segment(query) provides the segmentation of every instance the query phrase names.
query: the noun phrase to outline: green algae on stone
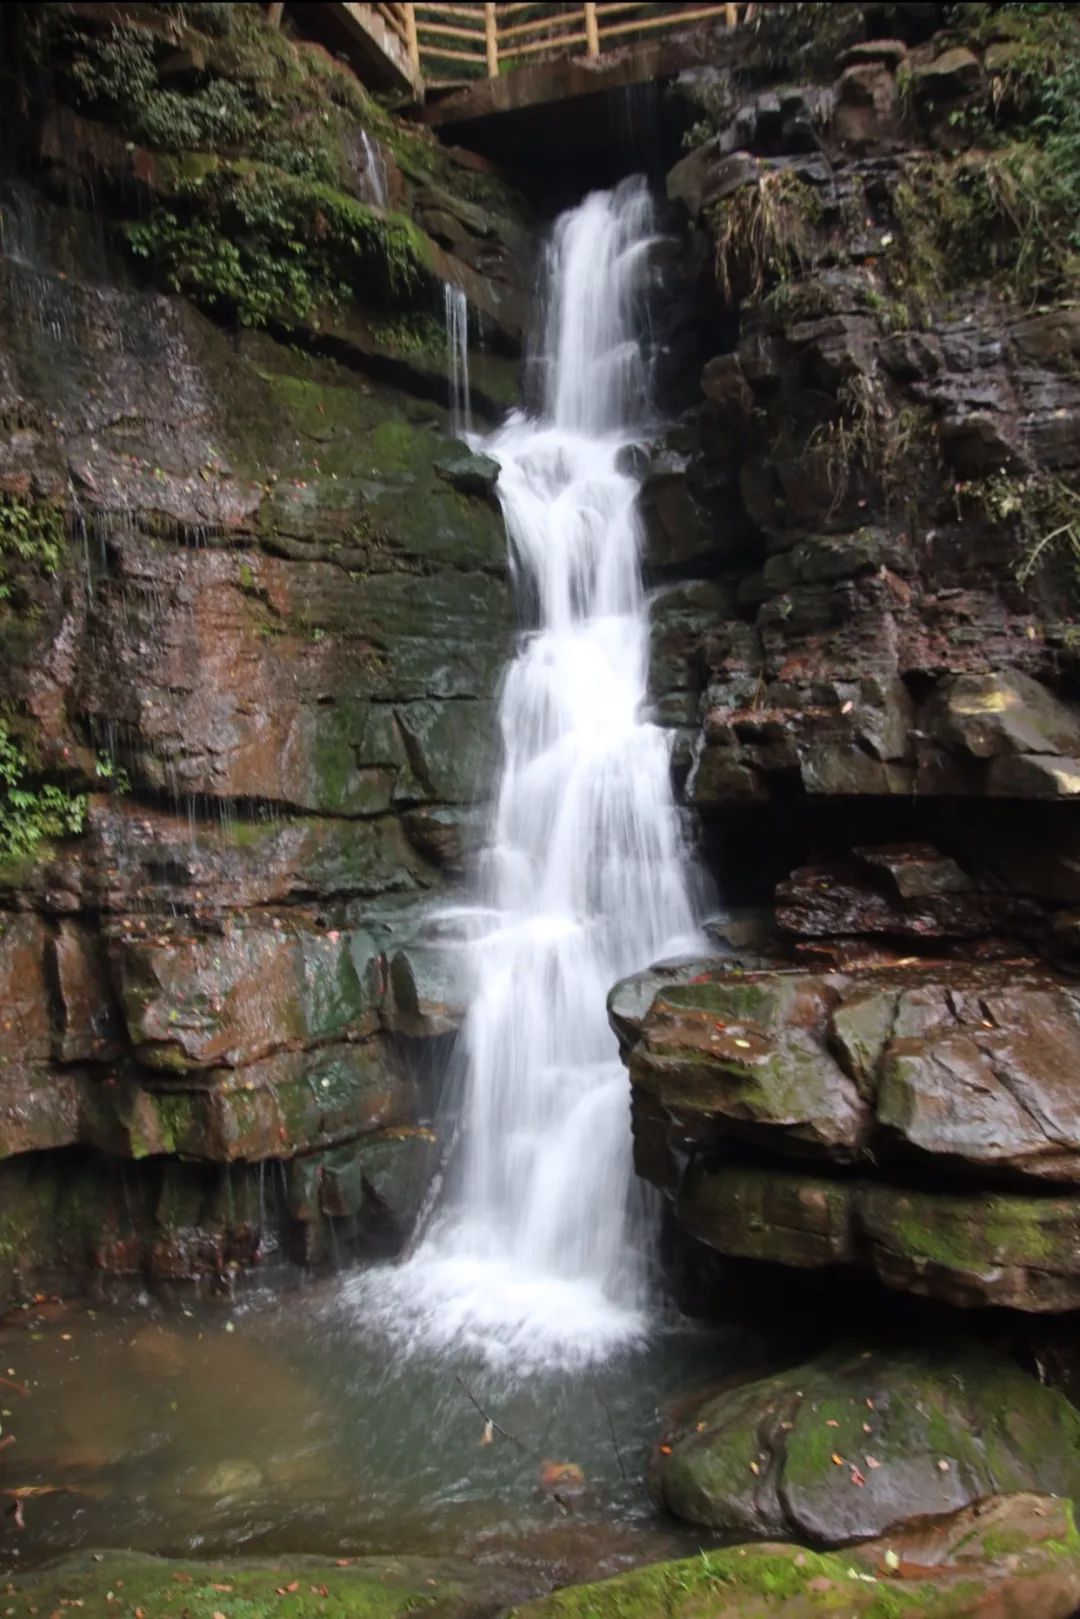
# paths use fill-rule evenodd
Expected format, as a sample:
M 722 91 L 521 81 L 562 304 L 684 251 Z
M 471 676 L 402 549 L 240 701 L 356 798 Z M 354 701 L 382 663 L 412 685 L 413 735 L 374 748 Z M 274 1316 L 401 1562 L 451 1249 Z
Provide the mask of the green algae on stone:
M 1026 1614 L 1032 1619 L 1069 1619 L 1080 1591 L 1080 1550 L 1070 1502 L 1022 1494 L 991 1499 L 963 1512 L 892 1532 L 872 1543 L 834 1553 L 813 1552 L 792 1544 L 758 1544 L 703 1552 L 698 1558 L 641 1568 L 601 1583 L 570 1587 L 515 1611 L 514 1619 L 683 1619 L 729 1619 L 891 1619 L 980 1619 L 988 1613 Z
M 422 1613 L 432 1619 L 465 1619 L 471 1613 L 491 1610 L 491 1602 L 483 1604 L 485 1581 L 465 1565 L 449 1566 L 418 1558 L 357 1558 L 344 1568 L 333 1562 L 299 1556 L 268 1563 L 173 1560 L 117 1551 L 100 1554 L 80 1553 L 31 1572 L 14 1575 L 8 1595 L 42 1614 L 58 1610 L 102 1615 L 114 1608 L 128 1614 L 139 1609 L 155 1619 L 277 1619 L 399 1619 Z
M 961 1341 L 904 1350 L 835 1348 L 794 1369 L 706 1400 L 688 1415 L 653 1470 L 659 1501 L 678 1516 L 727 1532 L 795 1535 L 821 1545 L 869 1539 L 907 1518 L 959 1510 L 987 1495 L 1034 1490 L 1066 1496 L 1080 1494 L 1080 1416 L 1063 1397 L 1039 1384 L 1008 1360 L 975 1344 Z
M 722 1164 L 711 1171 L 694 1164 L 686 1173 L 679 1188 L 675 1210 L 677 1222 L 702 1241 L 727 1255 L 811 1268 L 855 1260 L 852 1224 L 852 1183 L 803 1174 Z
M 862 1239 L 869 1244 L 872 1262 L 885 1282 L 933 1295 L 959 1296 L 964 1303 L 997 1303 L 1029 1310 L 1073 1309 L 1080 1300 L 1077 1254 L 1080 1250 L 1080 1201 L 1074 1195 L 1030 1197 L 1009 1193 L 943 1191 L 934 1193 L 865 1183 L 856 1196 L 856 1218 Z

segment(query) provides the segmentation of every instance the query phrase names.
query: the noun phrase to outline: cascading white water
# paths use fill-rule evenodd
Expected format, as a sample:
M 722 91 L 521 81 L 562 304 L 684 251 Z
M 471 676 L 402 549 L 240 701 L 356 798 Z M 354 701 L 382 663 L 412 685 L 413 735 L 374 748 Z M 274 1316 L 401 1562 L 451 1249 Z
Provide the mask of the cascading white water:
M 461 438 L 471 432 L 471 409 L 468 352 L 468 303 L 464 290 L 448 281 L 444 286 L 444 306 L 451 413 L 451 430 L 454 437 Z
M 641 1240 L 634 1241 L 627 1082 L 605 1014 L 607 991 L 620 976 L 661 956 L 697 946 L 671 783 L 666 733 L 641 718 L 648 664 L 648 620 L 640 579 L 635 480 L 619 466 L 619 451 L 642 424 L 649 392 L 638 330 L 653 224 L 649 193 L 638 180 L 590 197 L 559 220 L 549 258 L 544 412 L 538 420 L 518 414 L 485 445 L 502 465 L 498 484 L 517 578 L 538 617 L 505 675 L 500 717 L 504 758 L 471 949 L 477 983 L 463 1033 L 464 1084 L 457 1151 L 441 1207 L 414 1256 L 373 1285 L 379 1317 L 404 1341 L 429 1347 L 457 1346 L 514 1367 L 595 1359 L 643 1332 L 647 1260 Z M 373 1284 L 359 1284 L 370 1310 Z
M 368 200 L 385 210 L 388 205 L 388 191 L 385 161 L 381 146 L 365 129 L 360 129 L 360 137 L 365 156 L 366 175 L 370 196 Z

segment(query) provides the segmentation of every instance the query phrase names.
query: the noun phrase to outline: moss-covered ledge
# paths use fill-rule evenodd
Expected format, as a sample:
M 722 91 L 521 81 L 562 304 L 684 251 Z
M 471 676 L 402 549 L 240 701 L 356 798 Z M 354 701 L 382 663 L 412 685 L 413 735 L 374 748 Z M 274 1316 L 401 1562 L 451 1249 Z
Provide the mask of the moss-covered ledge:
M 335 1559 L 296 1556 L 272 1562 L 172 1560 L 119 1551 L 79 1554 L 15 1577 L 5 1585 L 6 1600 L 23 1603 L 19 1611 L 47 1613 L 72 1610 L 92 1615 L 144 1613 L 162 1619 L 315 1619 L 404 1619 L 405 1615 L 423 1614 L 428 1619 L 469 1619 L 497 1611 L 507 1601 L 498 1577 L 460 1562 L 441 1562 L 420 1557 Z

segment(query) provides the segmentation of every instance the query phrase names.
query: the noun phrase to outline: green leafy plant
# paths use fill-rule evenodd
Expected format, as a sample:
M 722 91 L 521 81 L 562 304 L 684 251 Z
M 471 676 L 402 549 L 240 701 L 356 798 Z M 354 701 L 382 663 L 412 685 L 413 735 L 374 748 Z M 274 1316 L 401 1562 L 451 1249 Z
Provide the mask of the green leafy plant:
M 14 589 L 13 565 L 31 569 L 46 577 L 54 575 L 62 565 L 65 549 L 65 532 L 63 515 L 57 508 L 40 503 L 27 501 L 12 495 L 0 494 L 0 602 L 10 600 Z
M 209 305 L 230 307 L 244 325 L 261 326 L 274 319 L 308 318 L 323 304 L 335 305 L 360 288 L 374 301 L 409 295 L 419 284 L 424 268 L 422 237 L 410 221 L 400 216 L 385 216 L 335 188 L 310 179 L 299 179 L 275 167 L 247 162 L 222 163 L 181 186 L 177 207 L 156 210 L 145 220 L 128 227 L 127 238 L 133 252 L 159 266 L 172 289 L 186 292 Z
M 36 784 L 33 771 L 22 745 L 4 720 L 0 719 L 0 860 L 31 856 L 45 840 L 79 835 L 84 829 L 87 802 L 85 794 L 72 794 L 58 784 L 46 781 Z

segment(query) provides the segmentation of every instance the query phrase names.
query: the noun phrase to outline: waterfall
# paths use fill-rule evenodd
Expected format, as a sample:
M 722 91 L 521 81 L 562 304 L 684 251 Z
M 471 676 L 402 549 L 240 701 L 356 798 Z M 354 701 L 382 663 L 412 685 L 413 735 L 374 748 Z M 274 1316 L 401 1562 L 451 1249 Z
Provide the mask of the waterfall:
M 451 283 L 444 283 L 444 301 L 451 411 L 451 430 L 454 437 L 460 438 L 471 432 L 471 416 L 468 353 L 468 304 L 464 290 Z
M 360 137 L 365 156 L 365 168 L 371 202 L 385 210 L 388 206 L 388 189 L 385 160 L 379 143 L 371 137 L 365 129 L 360 129 Z
M 473 1351 L 508 1367 L 585 1362 L 641 1336 L 646 1320 L 647 1256 L 634 1224 L 628 1085 L 606 1017 L 606 994 L 617 978 L 666 954 L 698 947 L 671 785 L 668 736 L 643 718 L 650 633 L 640 577 L 636 479 L 621 469 L 620 450 L 645 423 L 649 379 L 639 336 L 654 220 L 645 183 L 635 180 L 590 197 L 558 221 L 548 259 L 543 413 L 536 420 L 518 413 L 484 445 L 501 463 L 498 485 L 518 588 L 537 618 L 506 672 L 500 710 L 503 762 L 470 945 L 476 985 L 461 1038 L 463 1073 L 457 1145 L 439 1210 L 408 1263 L 358 1287 L 368 1309 L 406 1344 Z

